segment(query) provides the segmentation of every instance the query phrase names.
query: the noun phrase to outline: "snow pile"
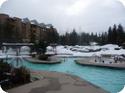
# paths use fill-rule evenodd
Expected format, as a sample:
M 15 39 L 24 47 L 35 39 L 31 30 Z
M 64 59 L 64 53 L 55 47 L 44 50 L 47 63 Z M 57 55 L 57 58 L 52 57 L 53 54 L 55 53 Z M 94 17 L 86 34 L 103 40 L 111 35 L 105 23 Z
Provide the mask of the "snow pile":
M 20 52 L 30 52 L 30 47 L 26 46 L 22 46 L 20 49 Z
M 66 56 L 71 55 L 77 57 L 78 56 L 79 57 L 90 56 L 94 56 L 109 55 L 125 55 L 125 49 L 120 49 L 122 48 L 117 45 L 109 44 L 106 45 L 102 46 L 77 46 L 79 45 L 75 46 L 57 46 L 56 51 L 58 55 L 62 55 L 60 54 L 64 55 L 68 55 Z M 91 53 L 90 51 L 91 49 Z
M 125 85 L 124 88 L 119 92 L 117 93 L 125 93 Z
M 67 54 L 72 55 L 74 52 L 69 49 L 70 48 L 66 48 L 63 46 L 57 46 L 56 50 L 57 48 L 57 54 L 64 54 L 69 55 Z
M 100 47 L 102 48 L 100 49 L 108 49 L 109 50 L 120 49 L 120 47 L 118 45 L 108 44 Z
M 77 52 L 72 54 L 74 55 L 72 56 L 79 57 L 84 57 L 82 56 L 86 57 L 93 56 L 95 54 L 93 53 L 85 53 Z
M 47 47 L 47 51 L 53 51 L 53 47 L 49 46 Z
M 117 55 L 125 55 L 125 49 L 123 49 L 117 45 L 109 44 L 102 46 L 93 45 L 95 46 L 77 46 L 79 45 L 73 46 L 57 46 L 56 49 L 54 49 L 50 46 L 47 47 L 47 51 L 46 54 L 57 54 L 57 56 L 63 56 L 70 57 L 68 56 L 75 57 L 83 57 L 88 56 L 86 57 L 91 56 L 95 56 L 110 55 L 114 55 L 112 56 Z M 12 49 L 10 48 L 7 52 L 7 54 L 14 55 L 17 53 Z M 21 53 L 25 51 L 29 52 L 31 50 L 27 47 L 22 47 L 21 50 L 22 52 Z M 0 51 L 0 58 L 4 58 L 6 55 L 6 53 L 2 53 L 2 51 Z
M 31 54 L 30 53 L 30 47 L 26 46 L 22 46 L 20 49 L 20 54 L 27 55 Z
M 45 54 L 52 55 L 56 54 L 55 53 L 53 47 L 49 46 L 48 45 L 47 50 Z

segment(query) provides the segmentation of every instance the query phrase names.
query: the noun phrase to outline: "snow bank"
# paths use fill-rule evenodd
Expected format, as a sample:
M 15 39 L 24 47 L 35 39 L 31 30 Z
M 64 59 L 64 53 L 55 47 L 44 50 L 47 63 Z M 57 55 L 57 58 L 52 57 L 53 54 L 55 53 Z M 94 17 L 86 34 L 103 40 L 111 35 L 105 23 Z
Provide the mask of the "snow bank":
M 68 49 L 63 46 L 57 46 L 57 54 L 71 54 L 71 56 L 74 52 Z
M 109 44 L 105 45 L 100 47 L 103 48 L 105 48 L 111 50 L 113 50 L 117 48 L 121 48 L 117 45 Z
M 68 54 L 76 57 L 79 56 L 77 57 L 91 56 L 96 56 L 107 55 L 105 54 L 110 55 L 120 55 L 124 54 L 125 56 L 125 49 L 121 49 L 118 45 L 108 44 L 107 45 L 101 46 L 65 46 L 67 47 L 63 46 L 57 46 L 56 51 L 58 55 L 62 55 L 61 54 L 66 56 L 67 55 L 68 57 Z M 102 49 L 100 51 L 94 52 L 86 52 L 91 49 L 92 50 Z

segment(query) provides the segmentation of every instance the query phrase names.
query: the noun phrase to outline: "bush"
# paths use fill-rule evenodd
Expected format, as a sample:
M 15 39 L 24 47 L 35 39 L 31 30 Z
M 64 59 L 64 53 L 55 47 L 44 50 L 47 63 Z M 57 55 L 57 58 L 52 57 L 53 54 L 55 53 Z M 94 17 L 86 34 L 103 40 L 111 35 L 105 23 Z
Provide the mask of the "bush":
M 34 58 L 36 57 L 36 54 L 33 54 L 31 55 L 33 59 Z
M 3 72 L 9 72 L 11 68 L 10 64 L 6 63 L 1 60 L 0 63 L 0 71 Z
M 48 60 L 48 56 L 46 55 L 39 55 L 38 58 L 40 60 Z
M 12 82 L 15 84 L 22 84 L 30 82 L 30 71 L 28 70 L 24 67 L 19 67 L 21 68 L 13 69 L 15 70 L 11 73 L 13 74 L 12 77 Z
M 1 85 L 3 89 L 8 89 L 16 86 L 30 82 L 30 71 L 24 67 L 16 68 L 12 68 L 10 64 L 3 62 L 3 60 L 1 60 L 0 63 L 0 85 Z M 8 74 L 9 73 L 11 74 Z

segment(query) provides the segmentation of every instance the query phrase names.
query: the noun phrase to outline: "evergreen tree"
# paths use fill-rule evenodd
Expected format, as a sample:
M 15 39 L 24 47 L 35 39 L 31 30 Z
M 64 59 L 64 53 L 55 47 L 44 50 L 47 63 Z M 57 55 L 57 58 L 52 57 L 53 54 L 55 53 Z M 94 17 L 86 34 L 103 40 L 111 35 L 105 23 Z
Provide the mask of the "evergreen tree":
M 120 45 L 124 42 L 124 33 L 125 35 L 124 30 L 121 24 L 119 24 L 117 30 L 117 44 Z
M 114 24 L 112 31 L 112 35 L 111 36 L 112 40 L 112 44 L 114 44 L 118 43 L 117 40 L 117 26 Z
M 108 42 L 109 44 L 112 43 L 112 30 L 111 25 L 108 30 Z
M 77 45 L 78 43 L 78 35 L 75 30 L 75 29 L 72 30 L 74 31 L 70 33 L 70 45 Z

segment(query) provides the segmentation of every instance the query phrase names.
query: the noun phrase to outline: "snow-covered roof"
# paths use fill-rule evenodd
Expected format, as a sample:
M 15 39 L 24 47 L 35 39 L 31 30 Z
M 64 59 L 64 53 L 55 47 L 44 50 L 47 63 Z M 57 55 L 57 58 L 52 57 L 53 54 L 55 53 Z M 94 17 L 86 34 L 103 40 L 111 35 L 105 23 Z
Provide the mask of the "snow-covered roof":
M 47 26 L 43 23 L 40 23 L 39 25 L 40 27 L 44 27 Z
M 31 20 L 31 22 L 30 20 L 31 24 L 38 25 L 40 24 L 35 20 Z
M 26 23 L 29 23 L 31 21 L 27 18 L 23 18 L 22 21 L 22 22 Z
M 3 46 L 31 46 L 35 44 L 32 43 L 2 43 Z
M 52 24 L 46 24 L 47 29 L 48 28 L 52 27 Z

